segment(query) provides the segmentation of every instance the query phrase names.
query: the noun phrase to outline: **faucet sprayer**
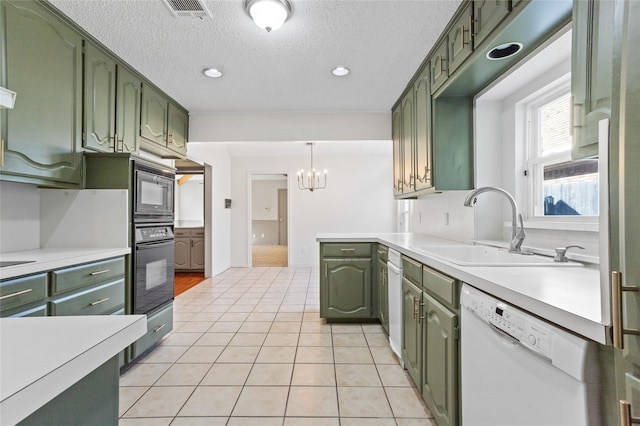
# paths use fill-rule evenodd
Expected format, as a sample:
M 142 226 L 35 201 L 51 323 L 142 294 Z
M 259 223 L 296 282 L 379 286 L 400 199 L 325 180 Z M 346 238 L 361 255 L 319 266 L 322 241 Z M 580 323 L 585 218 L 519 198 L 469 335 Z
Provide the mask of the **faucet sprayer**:
M 517 207 L 515 199 L 506 191 L 500 188 L 487 186 L 475 189 L 468 194 L 464 202 L 464 206 L 471 207 L 477 203 L 477 196 L 485 192 L 497 192 L 503 194 L 508 200 L 512 208 L 512 233 L 509 252 L 521 253 L 521 246 L 525 238 L 525 235 L 522 215 L 517 212 Z M 520 225 L 518 228 L 518 222 L 519 221 Z

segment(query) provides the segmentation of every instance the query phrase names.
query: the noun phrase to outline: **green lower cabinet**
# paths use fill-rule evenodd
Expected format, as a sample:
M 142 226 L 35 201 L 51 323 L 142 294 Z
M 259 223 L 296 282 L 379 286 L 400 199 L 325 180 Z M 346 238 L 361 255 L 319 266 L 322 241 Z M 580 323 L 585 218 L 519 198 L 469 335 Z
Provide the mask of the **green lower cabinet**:
M 403 298 L 402 296 L 403 323 L 402 358 L 406 369 L 416 385 L 420 390 L 422 387 L 421 377 L 422 375 L 422 365 L 423 339 L 421 313 L 420 306 L 422 302 L 422 291 L 415 285 L 403 277 L 402 284 Z
M 426 403 L 437 422 L 439 426 L 458 425 L 458 338 L 457 333 L 458 315 L 445 307 L 429 295 L 423 292 L 422 301 L 424 319 L 422 323 L 423 341 L 423 348 L 422 393 Z
M 148 315 L 147 324 L 147 333 L 135 342 L 132 347 L 132 358 L 135 359 L 157 344 L 165 335 L 172 331 L 173 327 L 173 305 L 172 303 L 160 309 L 160 310 Z
M 387 333 L 389 332 L 389 318 L 388 295 L 388 269 L 386 261 L 379 258 L 377 262 L 378 284 L 378 317 L 382 326 Z
M 356 318 L 363 319 L 372 317 L 371 266 L 371 258 L 355 259 L 346 258 L 338 259 L 322 260 L 320 313 L 322 318 Z

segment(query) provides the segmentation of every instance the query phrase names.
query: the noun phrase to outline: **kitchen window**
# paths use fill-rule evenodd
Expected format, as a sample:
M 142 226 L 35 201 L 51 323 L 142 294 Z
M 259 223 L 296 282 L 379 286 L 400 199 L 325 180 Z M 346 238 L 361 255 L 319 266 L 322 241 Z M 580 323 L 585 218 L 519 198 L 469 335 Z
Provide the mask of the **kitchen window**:
M 547 90 L 527 102 L 526 109 L 526 133 L 528 153 L 524 172 L 528 183 L 528 215 L 530 220 L 566 222 L 596 223 L 599 212 L 598 186 L 599 182 L 598 159 L 571 160 L 571 97 L 569 81 Z

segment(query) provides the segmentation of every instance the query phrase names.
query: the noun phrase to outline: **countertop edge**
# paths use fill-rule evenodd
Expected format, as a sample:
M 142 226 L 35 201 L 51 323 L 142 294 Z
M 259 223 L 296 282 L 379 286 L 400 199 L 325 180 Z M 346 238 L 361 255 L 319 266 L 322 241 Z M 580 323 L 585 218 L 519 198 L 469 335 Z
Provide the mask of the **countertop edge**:
M 609 324 L 595 321 L 575 314 L 558 307 L 489 281 L 474 274 L 473 270 L 478 268 L 460 266 L 429 256 L 425 253 L 416 251 L 385 238 L 385 236 L 397 239 L 398 237 L 411 238 L 412 234 L 390 234 L 317 234 L 316 242 L 365 242 L 382 244 L 439 271 L 468 284 L 533 314 L 544 320 L 587 338 L 602 344 L 607 344 L 607 339 Z M 466 243 L 433 237 L 434 240 L 440 240 L 442 244 L 461 245 Z M 526 269 L 533 269 L 531 266 Z
M 89 349 L 80 353 L 75 357 L 34 382 L 7 397 L 3 395 L 0 404 L 3 424 L 14 424 L 27 417 L 117 354 L 126 347 L 144 335 L 147 331 L 146 315 L 126 315 L 118 318 L 126 317 L 131 321 L 118 331 L 108 336 Z M 86 317 L 76 317 L 80 320 L 86 320 Z

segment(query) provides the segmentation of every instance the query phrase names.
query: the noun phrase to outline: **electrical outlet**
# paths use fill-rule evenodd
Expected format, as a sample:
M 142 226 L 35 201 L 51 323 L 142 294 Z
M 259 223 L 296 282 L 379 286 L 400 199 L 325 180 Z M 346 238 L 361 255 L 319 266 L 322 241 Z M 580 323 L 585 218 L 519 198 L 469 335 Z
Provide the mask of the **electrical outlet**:
M 302 252 L 303 254 L 307 254 L 308 253 L 308 249 L 305 245 L 303 248 L 302 246 Z
M 449 226 L 450 222 L 449 218 L 449 214 L 450 213 L 446 212 L 444 214 L 444 224 L 445 226 Z

